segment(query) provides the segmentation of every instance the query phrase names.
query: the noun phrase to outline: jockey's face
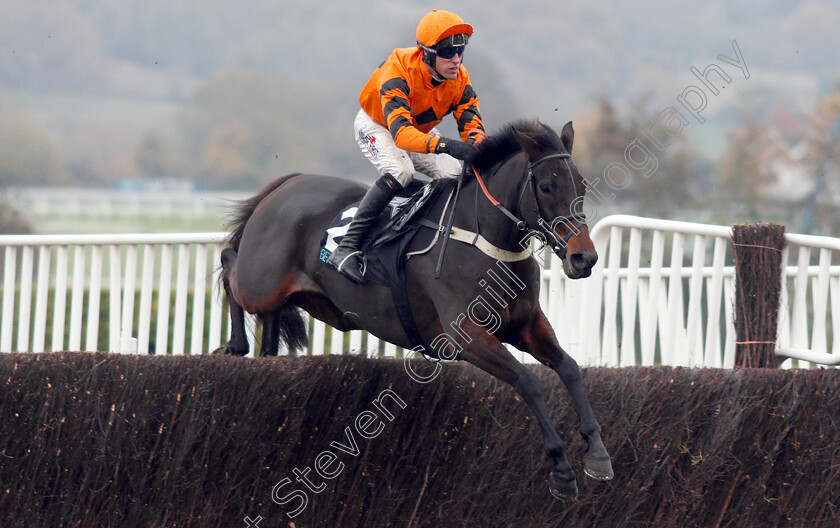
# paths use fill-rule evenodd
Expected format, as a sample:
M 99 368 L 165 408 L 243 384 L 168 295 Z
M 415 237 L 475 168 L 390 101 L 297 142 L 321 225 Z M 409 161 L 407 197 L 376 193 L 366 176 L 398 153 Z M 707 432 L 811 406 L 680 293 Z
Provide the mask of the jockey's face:
M 445 79 L 450 80 L 457 78 L 458 72 L 463 58 L 463 54 L 454 54 L 451 59 L 446 59 L 438 55 L 435 55 L 435 68 L 440 75 Z

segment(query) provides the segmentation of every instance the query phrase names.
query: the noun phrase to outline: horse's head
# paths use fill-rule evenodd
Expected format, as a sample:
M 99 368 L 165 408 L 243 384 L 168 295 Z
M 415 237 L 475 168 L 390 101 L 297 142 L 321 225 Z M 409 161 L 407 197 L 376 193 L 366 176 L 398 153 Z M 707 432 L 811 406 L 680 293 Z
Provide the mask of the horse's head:
M 538 122 L 539 133 L 515 131 L 516 138 L 526 155 L 528 162 L 528 181 L 526 185 L 530 186 L 537 206 L 529 208 L 527 204 L 521 204 L 523 214 L 534 229 L 538 229 L 546 238 L 548 245 L 562 261 L 566 275 L 573 279 L 588 277 L 598 257 L 594 244 L 590 237 L 583 212 L 583 202 L 586 191 L 584 180 L 571 158 L 574 135 L 572 122 L 567 122 L 559 136 L 550 128 Z

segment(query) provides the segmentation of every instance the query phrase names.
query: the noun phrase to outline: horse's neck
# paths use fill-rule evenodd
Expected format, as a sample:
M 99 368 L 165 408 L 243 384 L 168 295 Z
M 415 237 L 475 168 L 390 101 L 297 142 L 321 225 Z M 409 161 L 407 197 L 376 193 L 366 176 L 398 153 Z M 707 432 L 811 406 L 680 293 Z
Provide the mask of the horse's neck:
M 525 162 L 518 156 L 508 160 L 494 167 L 482 176 L 490 194 L 515 216 L 524 220 L 523 213 L 519 210 L 522 187 L 525 183 Z M 518 248 L 519 240 L 526 234 L 515 226 L 517 225 L 486 197 L 481 189 L 477 187 L 477 216 L 481 234 L 493 243 L 507 249 Z

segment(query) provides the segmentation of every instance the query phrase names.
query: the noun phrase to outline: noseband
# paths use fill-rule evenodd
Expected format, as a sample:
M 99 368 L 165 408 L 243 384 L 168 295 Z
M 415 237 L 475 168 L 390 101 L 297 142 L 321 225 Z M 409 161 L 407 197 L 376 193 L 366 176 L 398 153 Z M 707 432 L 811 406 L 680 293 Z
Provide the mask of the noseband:
M 559 153 L 546 156 L 534 162 L 529 163 L 527 167 L 527 180 L 521 191 L 517 205 L 520 211 L 523 211 L 522 202 L 529 189 L 533 205 L 533 212 L 536 219 L 536 228 L 526 220 L 521 219 L 512 213 L 490 194 L 478 171 L 473 169 L 478 181 L 484 193 L 491 202 L 497 208 L 516 224 L 517 228 L 530 234 L 542 235 L 541 240 L 546 240 L 553 253 L 563 261 L 566 257 L 566 248 L 569 241 L 586 223 L 585 213 L 576 213 L 563 217 L 558 217 L 549 222 L 543 217 L 538 205 L 535 182 L 534 167 L 550 159 L 564 159 L 571 178 L 572 172 L 569 163 L 571 156 L 567 153 Z M 561 223 L 566 226 L 567 232 L 561 239 L 554 234 L 554 227 Z M 573 178 L 572 180 L 573 188 L 575 192 L 575 200 L 579 197 Z

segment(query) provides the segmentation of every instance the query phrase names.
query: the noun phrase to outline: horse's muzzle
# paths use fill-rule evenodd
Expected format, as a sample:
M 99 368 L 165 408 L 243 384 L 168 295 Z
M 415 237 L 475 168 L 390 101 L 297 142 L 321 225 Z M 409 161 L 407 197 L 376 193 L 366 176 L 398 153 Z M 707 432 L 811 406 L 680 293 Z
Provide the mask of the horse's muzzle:
M 591 275 L 591 271 L 598 259 L 597 253 L 588 251 L 581 251 L 567 254 L 567 258 L 564 262 L 565 271 L 567 276 L 572 279 L 576 279 L 585 278 Z

